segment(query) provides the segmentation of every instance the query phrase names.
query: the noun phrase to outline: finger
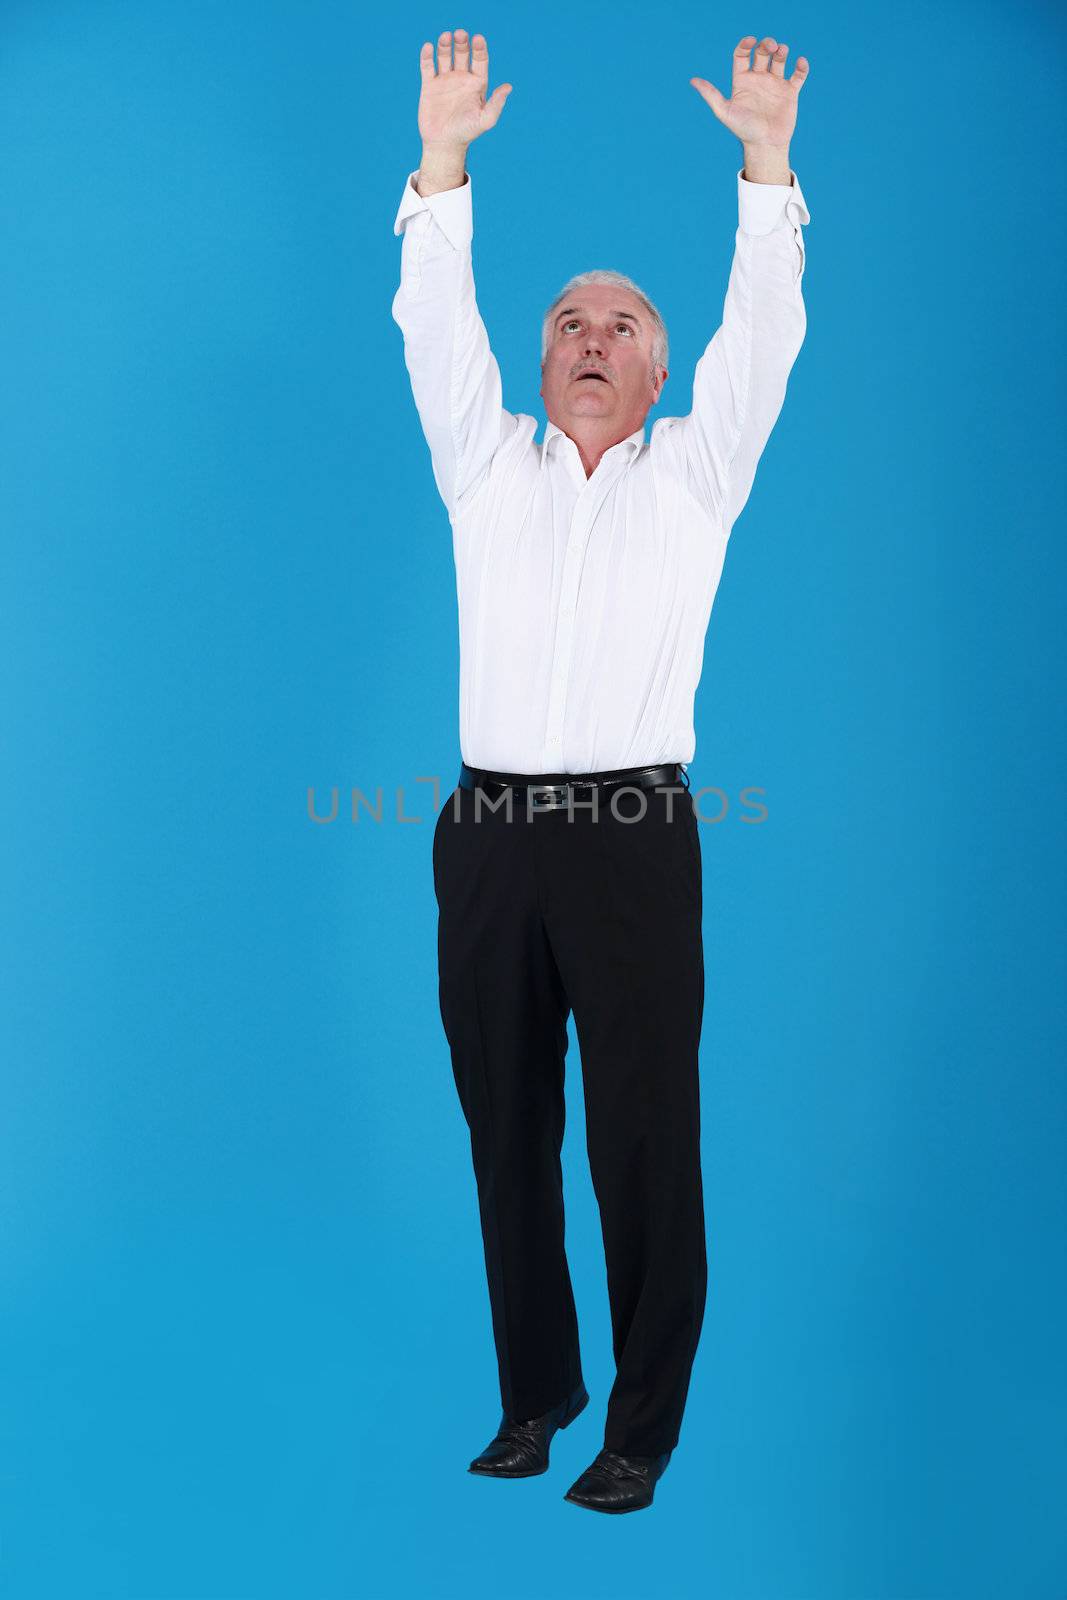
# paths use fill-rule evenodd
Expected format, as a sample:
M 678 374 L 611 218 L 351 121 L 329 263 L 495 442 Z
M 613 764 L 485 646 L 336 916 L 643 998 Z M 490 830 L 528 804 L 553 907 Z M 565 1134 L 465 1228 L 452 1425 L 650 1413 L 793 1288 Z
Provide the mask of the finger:
M 472 36 L 472 60 L 471 69 L 474 76 L 478 78 L 483 88 L 483 92 L 488 79 L 488 49 L 484 35 L 476 34 Z
M 809 64 L 806 58 L 800 55 L 797 59 L 789 82 L 796 87 L 798 91 L 806 80 L 809 70 Z
M 432 43 L 428 42 L 422 45 L 420 55 L 420 73 L 423 81 L 434 78 L 435 74 L 434 59 L 434 48 Z
M 769 67 L 770 59 L 777 47 L 777 43 L 773 38 L 767 37 L 762 40 L 757 47 L 752 70 L 766 73 Z
M 440 33 L 438 40 L 438 73 L 452 72 L 452 35 L 450 31 Z
M 469 38 L 466 30 L 456 29 L 454 36 L 454 71 L 469 71 Z
M 755 36 L 746 36 L 739 41 L 733 55 L 732 68 L 732 80 L 735 87 L 739 78 L 750 70 L 750 61 L 751 51 L 757 42 Z
M 717 88 L 707 80 L 695 77 L 689 80 L 694 87 L 720 120 L 725 120 L 723 115 L 725 108 L 729 103 Z
M 785 65 L 789 47 L 785 44 L 779 44 L 770 62 L 769 70 L 773 75 L 784 78 L 785 72 Z
M 509 84 L 504 84 L 497 87 L 487 101 L 483 109 L 483 123 L 485 128 L 492 128 L 498 120 L 513 86 Z

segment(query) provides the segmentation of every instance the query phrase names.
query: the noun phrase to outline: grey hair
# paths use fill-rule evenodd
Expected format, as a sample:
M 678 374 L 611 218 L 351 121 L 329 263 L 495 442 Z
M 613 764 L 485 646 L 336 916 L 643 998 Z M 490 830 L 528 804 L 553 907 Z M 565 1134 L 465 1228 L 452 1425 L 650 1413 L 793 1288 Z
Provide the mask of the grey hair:
M 576 275 L 567 282 L 548 308 L 543 319 L 541 349 L 542 368 L 546 362 L 551 336 L 553 314 L 563 299 L 575 289 L 592 284 L 612 284 L 630 291 L 644 306 L 653 324 L 653 338 L 651 360 L 652 368 L 667 367 L 669 347 L 667 329 L 661 314 L 647 295 L 632 279 L 613 269 L 594 269 Z

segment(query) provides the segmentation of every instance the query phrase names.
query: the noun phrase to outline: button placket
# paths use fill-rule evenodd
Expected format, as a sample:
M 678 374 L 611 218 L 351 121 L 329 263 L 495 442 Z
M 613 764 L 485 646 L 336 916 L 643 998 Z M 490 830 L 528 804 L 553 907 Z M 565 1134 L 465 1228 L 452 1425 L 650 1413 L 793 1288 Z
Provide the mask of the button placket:
M 573 649 L 573 636 L 578 590 L 589 526 L 585 505 L 591 485 L 587 483 L 580 494 L 573 513 L 566 552 L 558 608 L 547 723 L 546 758 L 550 768 L 561 760 L 564 716 Z

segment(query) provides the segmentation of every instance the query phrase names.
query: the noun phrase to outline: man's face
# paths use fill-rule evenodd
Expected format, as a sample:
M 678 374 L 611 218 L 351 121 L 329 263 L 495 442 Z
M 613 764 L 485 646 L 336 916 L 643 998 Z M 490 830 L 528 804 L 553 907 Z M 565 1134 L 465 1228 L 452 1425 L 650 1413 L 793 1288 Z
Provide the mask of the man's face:
M 549 420 L 566 433 L 585 419 L 604 418 L 619 441 L 642 427 L 649 409 L 658 400 L 668 369 L 661 367 L 651 372 L 653 325 L 645 308 L 631 291 L 608 284 L 591 284 L 570 292 L 554 310 L 548 349 L 542 371 L 541 391 Z

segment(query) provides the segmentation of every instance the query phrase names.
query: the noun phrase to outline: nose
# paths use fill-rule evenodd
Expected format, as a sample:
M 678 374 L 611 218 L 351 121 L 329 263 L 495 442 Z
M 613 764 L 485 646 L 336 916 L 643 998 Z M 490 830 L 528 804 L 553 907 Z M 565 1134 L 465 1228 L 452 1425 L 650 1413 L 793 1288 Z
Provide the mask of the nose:
M 604 341 L 602 336 L 597 330 L 590 330 L 583 344 L 583 353 L 584 357 L 603 356 L 604 350 Z

